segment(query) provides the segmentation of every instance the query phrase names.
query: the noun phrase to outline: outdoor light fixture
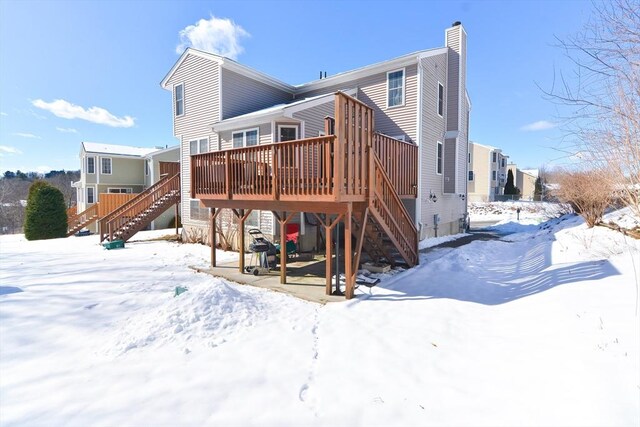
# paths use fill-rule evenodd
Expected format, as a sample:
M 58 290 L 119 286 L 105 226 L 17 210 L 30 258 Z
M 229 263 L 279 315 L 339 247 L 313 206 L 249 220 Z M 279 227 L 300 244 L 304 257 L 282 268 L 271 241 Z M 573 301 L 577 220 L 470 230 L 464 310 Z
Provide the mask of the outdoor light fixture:
M 435 193 L 431 190 L 430 189 L 430 193 L 429 197 L 430 201 L 435 202 L 433 203 L 437 202 L 437 197 Z

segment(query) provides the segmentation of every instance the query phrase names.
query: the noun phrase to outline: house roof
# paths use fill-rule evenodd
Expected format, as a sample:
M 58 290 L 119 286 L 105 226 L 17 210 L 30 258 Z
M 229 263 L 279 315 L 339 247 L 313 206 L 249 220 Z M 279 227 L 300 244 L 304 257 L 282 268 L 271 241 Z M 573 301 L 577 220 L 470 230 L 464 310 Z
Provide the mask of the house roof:
M 145 148 L 101 143 L 89 142 L 82 142 L 83 147 L 86 152 L 96 153 L 117 155 L 138 157 L 142 157 L 157 150 L 157 148 Z
M 478 143 L 473 141 L 470 141 L 469 144 L 472 144 L 481 147 L 491 150 L 499 151 L 503 151 L 501 149 L 496 147 Z
M 399 67 L 413 63 L 422 58 L 447 53 L 448 47 L 439 47 L 410 53 L 394 58 L 340 73 L 324 78 L 297 85 L 291 85 L 252 68 L 241 64 L 234 60 L 219 55 L 190 48 L 186 49 L 161 82 L 161 87 L 169 89 L 168 82 L 176 71 L 189 55 L 193 55 L 213 61 L 228 69 L 253 79 L 276 87 L 292 94 L 302 93 L 306 91 L 315 90 L 349 81 L 364 76 L 376 73 L 388 68 Z
M 258 120 L 267 121 L 275 118 L 282 117 L 293 118 L 293 113 L 332 101 L 335 93 L 328 93 L 298 100 L 285 104 L 279 104 L 259 110 L 223 120 L 211 125 L 215 131 L 222 131 L 241 127 L 246 124 L 255 124 Z M 344 90 L 345 93 L 351 94 L 355 94 L 355 89 Z
M 179 145 L 175 145 L 175 146 L 168 147 L 157 149 L 159 148 L 153 149 L 155 150 L 143 156 L 146 158 L 150 158 L 157 155 L 173 151 L 179 151 L 180 146 Z
M 168 89 L 168 82 L 176 71 L 189 55 L 197 56 L 215 62 L 228 69 L 256 80 L 281 89 L 292 94 L 295 92 L 295 87 L 254 69 L 239 63 L 229 58 L 212 53 L 203 51 L 189 47 L 182 54 L 161 82 L 161 87 Z
M 525 173 L 534 177 L 537 178 L 539 174 L 539 170 L 537 169 L 522 169 L 521 172 Z

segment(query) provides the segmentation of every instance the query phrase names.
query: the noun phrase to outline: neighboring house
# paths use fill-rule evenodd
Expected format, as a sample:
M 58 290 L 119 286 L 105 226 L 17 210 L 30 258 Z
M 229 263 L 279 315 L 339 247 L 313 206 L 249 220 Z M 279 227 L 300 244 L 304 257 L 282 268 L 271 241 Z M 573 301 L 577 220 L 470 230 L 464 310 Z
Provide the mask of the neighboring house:
M 518 168 L 515 164 L 509 164 L 507 169 L 511 170 L 514 175 L 514 183 L 521 193 L 521 200 L 525 200 L 530 201 L 534 200 L 535 190 L 535 183 L 537 179 L 538 173 L 538 169 L 528 169 L 522 170 Z
M 506 185 L 508 156 L 504 155 L 501 149 L 494 147 L 473 142 L 469 142 L 468 164 L 467 188 L 469 201 L 474 202 L 482 202 L 498 200 L 504 193 L 504 186 Z
M 375 131 L 417 146 L 417 182 L 410 183 L 414 197 L 403 197 L 402 201 L 418 231 L 419 240 L 429 236 L 459 233 L 466 217 L 467 159 L 470 103 L 466 88 L 466 32 L 458 21 L 445 31 L 445 45 L 441 47 L 421 51 L 299 85 L 288 84 L 227 58 L 189 48 L 181 56 L 162 81 L 161 86 L 172 93 L 173 131 L 180 144 L 183 237 L 198 230 L 206 230 L 209 225 L 210 209 L 204 208 L 199 199 L 192 199 L 192 155 L 318 137 L 325 134 L 325 116 L 334 117 L 338 91 L 351 95 L 373 110 Z M 300 243 L 303 249 L 318 247 L 315 219 L 302 213 L 291 220 L 299 223 Z M 252 212 L 245 225 L 258 227 L 268 235 L 275 236 L 279 227 L 270 207 Z M 286 162 L 298 173 L 301 151 Z M 324 164 L 314 158 L 313 173 Z M 228 225 L 233 217 L 227 212 L 223 222 Z M 398 175 L 410 175 L 410 171 L 398 171 Z M 267 160 L 267 173 L 273 160 Z M 218 205 L 230 207 L 233 201 Z
M 159 179 L 158 165 L 160 161 L 172 161 L 177 162 L 179 158 L 179 147 L 163 148 L 145 148 L 90 142 L 82 142 L 80 151 L 81 171 L 80 180 L 72 184 L 77 190 L 77 211 L 81 212 L 100 201 L 101 195 L 105 193 L 118 193 L 135 194 L 140 193 Z M 168 211 L 153 222 L 151 228 L 165 228 L 173 218 Z M 93 232 L 97 232 L 97 225 L 95 222 L 87 227 Z

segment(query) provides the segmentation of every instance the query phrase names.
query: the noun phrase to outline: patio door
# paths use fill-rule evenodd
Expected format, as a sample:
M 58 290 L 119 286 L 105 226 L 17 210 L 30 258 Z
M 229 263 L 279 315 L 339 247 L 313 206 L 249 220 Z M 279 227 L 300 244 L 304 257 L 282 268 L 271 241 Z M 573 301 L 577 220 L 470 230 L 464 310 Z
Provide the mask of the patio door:
M 299 159 L 300 153 L 298 152 L 299 148 L 292 145 L 288 145 L 283 150 L 280 160 L 281 174 L 285 179 L 298 178 L 299 172 Z M 278 142 L 283 142 L 298 140 L 298 125 L 278 125 L 277 129 L 278 133 Z

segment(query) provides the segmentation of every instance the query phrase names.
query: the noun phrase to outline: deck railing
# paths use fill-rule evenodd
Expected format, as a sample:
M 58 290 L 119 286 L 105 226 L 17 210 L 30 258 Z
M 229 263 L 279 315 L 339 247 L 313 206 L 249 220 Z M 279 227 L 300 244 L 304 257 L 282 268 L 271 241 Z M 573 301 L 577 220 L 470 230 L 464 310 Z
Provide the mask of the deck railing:
M 332 171 L 334 168 L 333 159 L 336 137 L 332 135 L 265 145 L 232 149 L 195 155 L 191 157 L 191 197 L 200 198 L 269 200 L 296 200 L 302 197 L 332 199 L 335 195 Z
M 417 197 L 417 146 L 411 143 L 400 141 L 373 131 L 373 110 L 362 102 L 340 92 L 335 95 L 335 126 L 333 135 L 205 153 L 191 156 L 191 198 L 202 199 L 307 201 L 332 201 L 336 202 L 363 201 L 367 198 L 369 189 L 369 150 L 373 149 L 383 161 L 382 166 L 401 197 Z
M 74 215 L 68 216 L 67 225 L 68 223 L 68 236 L 75 233 L 77 231 L 96 220 L 98 218 L 98 214 L 99 204 L 95 203 L 85 210 Z
M 160 176 L 162 177 L 168 175 L 172 176 L 178 173 L 179 173 L 180 162 L 161 162 L 163 161 L 159 162 L 159 168 Z
M 383 168 L 400 197 L 417 197 L 418 172 L 418 148 L 416 144 L 395 139 L 380 133 L 375 132 L 373 138 L 373 148 Z

